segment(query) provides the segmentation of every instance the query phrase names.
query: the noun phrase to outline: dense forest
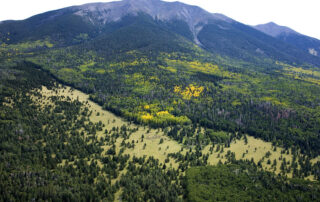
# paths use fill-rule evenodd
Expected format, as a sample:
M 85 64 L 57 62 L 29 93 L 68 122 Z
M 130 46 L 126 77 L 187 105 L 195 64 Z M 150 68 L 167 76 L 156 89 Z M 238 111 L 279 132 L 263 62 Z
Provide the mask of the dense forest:
M 240 200 L 263 198 L 281 201 L 285 197 L 297 197 L 291 200 L 318 200 L 319 183 L 300 180 L 287 179 L 284 175 L 277 176 L 263 170 L 261 166 L 249 161 L 244 162 L 235 160 L 233 153 L 228 153 L 226 165 L 219 165 L 215 167 L 205 167 L 209 156 L 202 154 L 201 148 L 202 142 L 197 138 L 195 142 L 198 146 L 186 152 L 168 153 L 167 159 L 174 159 L 180 165 L 176 168 L 161 163 L 153 157 L 135 157 L 123 152 L 133 147 L 136 143 L 128 141 L 130 136 L 136 129 L 125 125 L 105 132 L 105 138 L 98 138 L 97 132 L 102 130 L 103 125 L 91 122 L 88 118 L 92 112 L 85 103 L 78 100 L 73 100 L 63 96 L 52 96 L 47 98 L 38 91 L 43 86 L 54 91 L 58 88 L 57 81 L 49 74 L 28 63 L 21 63 L 16 66 L 6 67 L 1 67 L 1 117 L 0 121 L 1 133 L 1 159 L 0 163 L 1 181 L 0 188 L 2 201 L 50 200 L 85 201 L 115 200 L 115 194 L 121 190 L 121 201 L 176 201 L 187 200 L 191 201 L 212 200 L 231 200 L 235 197 Z M 172 128 L 166 132 L 168 136 L 178 140 L 177 131 L 187 137 L 195 133 L 198 127 L 186 127 Z M 251 186 L 252 177 L 258 180 L 259 185 L 252 188 L 259 190 L 259 196 L 254 192 L 244 192 L 243 187 Z M 211 141 L 223 144 L 227 143 L 223 137 L 216 139 L 214 131 L 206 131 Z M 206 180 L 210 179 L 208 188 L 196 185 L 201 182 L 201 175 Z M 115 142 L 119 138 L 123 139 L 120 150 L 115 147 Z M 207 190 L 218 188 L 213 185 L 219 186 L 219 192 L 208 192 Z M 304 166 L 307 159 L 301 159 L 300 166 Z M 317 170 L 309 165 L 308 172 Z M 104 145 L 109 145 L 106 152 L 102 149 Z M 48 98 L 51 102 L 42 102 Z M 234 173 L 233 178 L 229 173 Z
M 188 199 L 190 201 L 318 201 L 320 196 L 319 193 L 319 186 L 313 185 L 312 183 L 308 185 L 306 182 L 299 180 L 284 179 L 273 175 L 272 173 L 262 172 L 256 169 L 255 166 L 242 162 L 238 162 L 234 164 L 202 167 L 194 167 L 189 169 L 186 174 L 186 183 Z

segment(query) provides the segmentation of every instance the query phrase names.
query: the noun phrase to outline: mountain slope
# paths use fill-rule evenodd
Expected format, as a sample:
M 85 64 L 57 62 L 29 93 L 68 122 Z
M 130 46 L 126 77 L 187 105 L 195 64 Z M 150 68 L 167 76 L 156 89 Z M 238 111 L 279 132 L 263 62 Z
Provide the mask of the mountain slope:
M 218 22 L 206 24 L 199 34 L 199 39 L 206 49 L 217 54 L 221 54 L 253 62 L 258 63 L 259 59 L 266 58 L 288 62 L 294 62 L 300 64 L 302 64 L 307 61 L 312 64 L 318 65 L 320 59 L 303 52 L 295 47 L 266 35 L 246 25 L 236 22 L 233 23 Z M 265 61 L 261 62 L 265 64 Z
M 79 16 L 73 14 L 73 8 L 67 8 L 59 10 L 52 11 L 34 16 L 22 21 L 5 21 L 0 24 L 1 35 L 0 36 L 0 42 L 9 44 L 16 43 L 31 40 L 35 40 L 42 39 L 50 37 L 54 41 L 57 43 L 67 44 L 71 44 L 77 36 L 81 33 L 86 33 L 92 36 L 98 30 L 91 23 L 87 23 Z
M 287 63 L 310 64 L 320 66 L 320 59 L 303 51 L 296 47 L 267 36 L 247 26 L 220 14 L 212 14 L 198 7 L 188 5 L 178 2 L 165 2 L 158 0 L 125 0 L 121 1 L 108 3 L 95 3 L 72 7 L 49 12 L 35 16 L 23 21 L 9 21 L 0 24 L 0 34 L 2 42 L 9 43 L 24 42 L 22 41 L 50 38 L 55 41 L 58 45 L 71 45 L 81 43 L 93 39 L 107 32 L 111 32 L 121 27 L 126 26 L 122 21 L 127 21 L 130 17 L 134 19 L 142 15 L 149 16 L 158 26 L 162 26 L 166 25 L 166 29 L 171 32 L 185 37 L 191 41 L 212 53 L 262 64 L 265 63 L 265 59 L 279 60 Z M 10 33 L 10 41 L 7 40 L 7 33 Z M 313 53 L 317 52 L 316 48 Z
M 265 33 L 282 41 L 292 45 L 312 55 L 316 56 L 320 56 L 320 40 L 304 35 L 301 34 L 287 27 L 278 25 L 272 22 L 268 23 L 254 26 L 254 28 Z

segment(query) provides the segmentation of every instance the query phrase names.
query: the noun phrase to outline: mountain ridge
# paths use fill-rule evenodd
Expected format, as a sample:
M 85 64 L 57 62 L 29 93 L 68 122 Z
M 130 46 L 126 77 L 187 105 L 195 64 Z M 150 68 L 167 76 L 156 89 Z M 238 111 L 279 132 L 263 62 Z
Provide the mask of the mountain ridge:
M 262 24 L 254 26 L 253 27 L 258 30 L 264 33 L 280 40 L 284 42 L 292 45 L 312 55 L 316 56 L 320 56 L 320 40 L 316 38 L 301 34 L 294 30 L 288 27 L 284 26 L 277 25 L 277 24 L 273 22 L 269 22 L 271 23 Z
M 270 23 L 256 25 L 254 26 L 253 27 L 260 31 L 265 33 L 271 36 L 276 37 L 280 35 L 281 34 L 299 34 L 299 35 L 301 34 L 297 32 L 290 28 L 286 26 L 281 26 L 273 22 L 268 22 Z
M 124 17 L 128 15 L 132 15 L 136 16 L 140 12 L 150 15 L 153 19 L 163 21 L 169 21 L 174 19 L 183 21 L 187 23 L 191 32 L 192 32 L 194 40 L 198 45 L 202 45 L 201 44 L 197 37 L 204 25 L 208 24 L 209 21 L 214 20 L 221 20 L 225 21 L 232 22 L 233 20 L 221 14 L 216 14 L 210 13 L 201 8 L 197 6 L 193 6 L 189 5 L 179 2 L 166 2 L 158 0 L 138 0 L 134 1 L 130 0 L 123 0 L 125 1 L 120 1 L 105 3 L 91 3 L 76 7 L 81 9 L 74 14 L 87 18 L 90 22 L 95 23 L 97 22 L 103 24 L 120 21 Z

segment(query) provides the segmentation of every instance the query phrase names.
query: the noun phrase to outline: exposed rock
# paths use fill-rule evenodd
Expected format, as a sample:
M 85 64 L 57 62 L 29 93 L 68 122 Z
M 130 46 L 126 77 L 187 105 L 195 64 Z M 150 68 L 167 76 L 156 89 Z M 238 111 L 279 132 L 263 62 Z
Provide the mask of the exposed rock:
M 199 40 L 197 38 L 198 33 L 201 31 L 204 25 L 208 24 L 209 21 L 213 21 L 220 20 L 225 21 L 232 22 L 233 20 L 221 14 L 213 14 L 206 11 L 199 7 L 187 5 L 179 2 L 166 2 L 158 0 L 124 0 L 122 1 L 113 2 L 107 3 L 98 3 L 86 4 L 78 7 L 77 6 L 78 10 L 75 14 L 85 17 L 91 22 L 95 24 L 105 24 L 111 22 L 115 22 L 120 20 L 124 17 L 128 15 L 137 15 L 140 13 L 145 13 L 158 20 L 164 21 L 177 20 L 181 20 L 187 23 L 194 37 L 194 41 L 199 45 L 201 45 Z

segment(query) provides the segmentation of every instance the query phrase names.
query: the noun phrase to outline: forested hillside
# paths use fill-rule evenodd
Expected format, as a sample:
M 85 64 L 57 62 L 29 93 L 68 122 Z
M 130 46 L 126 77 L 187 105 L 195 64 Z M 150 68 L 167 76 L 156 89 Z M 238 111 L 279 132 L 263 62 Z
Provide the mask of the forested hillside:
M 126 0 L 112 3 L 87 4 L 48 12 L 22 21 L 5 21 L 0 24 L 0 181 L 1 201 L 39 201 L 43 200 L 64 201 L 179 201 L 228 200 L 319 201 L 320 154 L 320 59 L 292 45 L 272 37 L 220 14 L 211 14 L 198 7 L 175 2 L 170 3 L 157 0 Z
M 201 128 L 193 128 L 184 127 L 180 133 L 188 137 L 197 136 L 193 141 L 197 146 L 193 147 L 175 143 L 174 131 L 179 129 L 175 127 L 166 128 L 162 131 L 140 127 L 128 122 L 124 122 L 105 111 L 99 110 L 81 94 L 69 88 L 62 87 L 48 74 L 29 63 L 21 63 L 16 66 L 6 67 L 1 67 L 1 105 L 0 109 L 1 153 L 0 169 L 1 177 L 0 189 L 1 193 L 1 200 L 8 201 L 48 200 L 91 201 L 107 200 L 140 201 L 152 200 L 157 201 L 179 201 L 183 200 L 196 201 L 203 199 L 231 199 L 236 196 L 240 201 L 259 197 L 282 201 L 282 195 L 271 196 L 267 193 L 279 193 L 285 191 L 283 197 L 289 196 L 294 200 L 317 200 L 319 186 L 317 182 L 312 183 L 307 181 L 286 179 L 287 174 L 293 171 L 293 177 L 305 177 L 311 174 L 318 177 L 320 166 L 309 164 L 311 160 L 297 153 L 293 153 L 292 163 L 283 157 L 290 157 L 282 153 L 286 150 L 274 147 L 274 151 L 281 152 L 281 178 L 262 170 L 268 167 L 269 156 L 277 153 L 266 154 L 256 165 L 255 160 L 238 161 L 234 152 L 223 153 L 223 149 L 233 148 L 234 141 L 231 145 L 221 143 L 225 142 L 228 134 L 214 132 L 209 130 L 204 134 Z M 217 183 L 221 189 L 238 193 L 227 186 L 229 182 L 234 184 L 236 179 L 239 186 L 246 187 L 249 182 L 243 172 L 261 176 L 261 185 L 266 190 L 258 195 L 251 193 L 232 195 L 219 191 L 219 195 L 214 196 L 203 194 L 202 189 L 192 189 L 199 181 L 193 181 L 194 177 L 198 171 L 194 166 L 216 165 L 211 163 L 212 158 L 220 164 L 222 159 L 228 166 L 206 167 L 200 168 L 209 171 L 204 180 L 210 179 L 209 183 Z M 211 145 L 209 151 L 201 148 L 206 134 L 221 144 Z M 233 178 L 226 178 L 221 174 L 219 179 L 210 176 L 221 172 L 231 174 L 226 168 L 239 170 L 239 174 Z M 229 166 L 230 163 L 239 164 L 240 168 Z M 245 135 L 244 140 L 245 144 L 251 144 L 252 140 L 248 141 Z M 211 168 L 216 170 L 211 175 Z M 202 176 L 208 171 L 201 171 Z M 297 196 L 292 193 L 302 193 Z
M 168 32 L 163 33 L 151 24 L 139 25 L 143 22 L 139 20 L 130 26 L 100 38 L 88 44 L 80 45 L 68 48 L 47 50 L 28 58 L 28 60 L 40 65 L 64 82 L 91 94 L 91 98 L 113 112 L 137 123 L 149 124 L 153 127 L 163 127 L 176 124 L 199 124 L 207 128 L 235 133 L 249 134 L 288 148 L 298 144 L 301 151 L 314 157 L 319 155 L 319 125 L 318 107 L 320 89 L 318 77 L 319 70 L 310 67 L 306 69 L 289 65 L 279 61 L 265 61 L 266 67 L 262 67 L 235 59 L 220 57 L 204 51 L 182 38 Z M 150 29 L 141 29 L 146 26 Z

